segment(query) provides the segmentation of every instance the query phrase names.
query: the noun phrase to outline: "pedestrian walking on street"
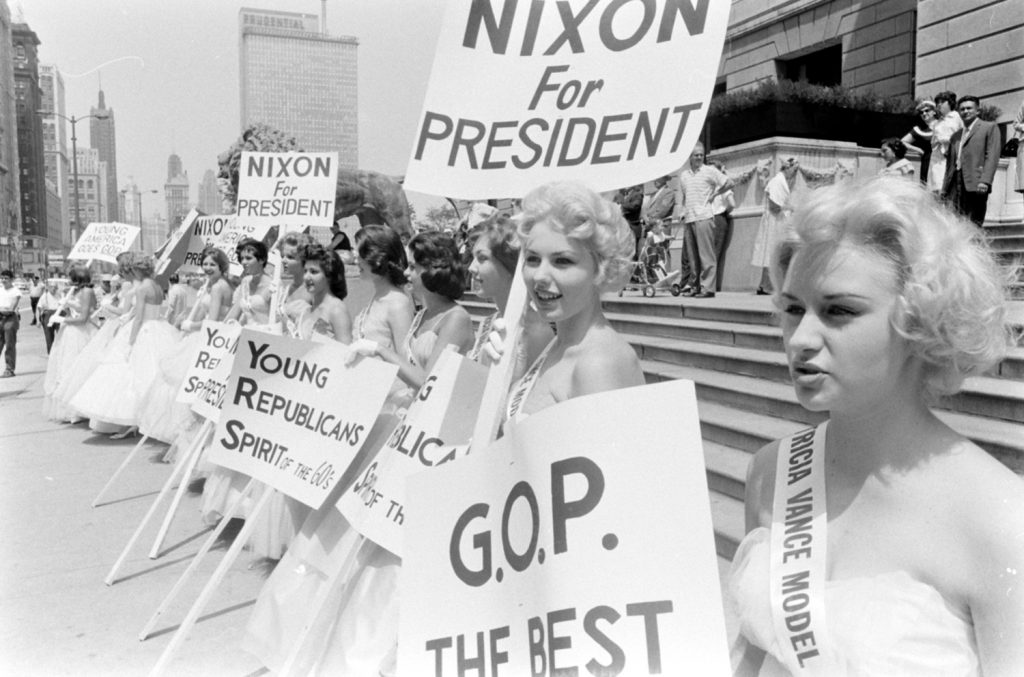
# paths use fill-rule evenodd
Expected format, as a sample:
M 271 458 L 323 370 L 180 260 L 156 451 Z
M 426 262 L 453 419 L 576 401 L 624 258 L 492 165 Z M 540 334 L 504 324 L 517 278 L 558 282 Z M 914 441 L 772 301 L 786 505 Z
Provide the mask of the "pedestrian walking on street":
M 37 309 L 40 297 L 43 295 L 45 288 L 44 282 L 40 280 L 39 275 L 33 275 L 31 284 L 29 290 L 32 318 L 30 325 L 36 325 L 38 321 L 38 313 Z
M 21 293 L 13 284 L 13 271 L 4 269 L 0 274 L 0 352 L 4 352 L 6 368 L 0 378 L 9 378 L 15 376 L 16 360 L 16 342 L 19 325 L 18 307 Z
M 47 353 L 50 353 L 57 331 L 61 326 L 57 323 L 51 324 L 50 320 L 59 308 L 60 304 L 60 299 L 55 281 L 48 280 L 41 296 L 37 299 L 33 299 L 34 311 L 43 330 Z

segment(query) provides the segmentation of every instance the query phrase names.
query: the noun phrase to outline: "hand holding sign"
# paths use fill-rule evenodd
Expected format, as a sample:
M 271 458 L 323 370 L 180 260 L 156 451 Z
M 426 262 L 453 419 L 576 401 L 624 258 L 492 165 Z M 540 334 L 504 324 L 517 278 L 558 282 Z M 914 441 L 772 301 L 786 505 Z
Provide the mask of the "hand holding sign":
M 211 461 L 253 477 L 314 508 L 318 509 L 361 447 L 391 387 L 397 368 L 377 360 L 365 360 L 346 368 L 347 348 L 341 343 L 304 341 L 242 329 L 226 390 L 226 396 L 211 449 Z

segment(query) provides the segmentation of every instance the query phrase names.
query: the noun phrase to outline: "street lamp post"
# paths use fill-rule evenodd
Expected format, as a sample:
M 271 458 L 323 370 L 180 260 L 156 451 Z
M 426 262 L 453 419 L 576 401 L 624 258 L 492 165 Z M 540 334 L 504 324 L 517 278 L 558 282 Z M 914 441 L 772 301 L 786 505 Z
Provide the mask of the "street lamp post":
M 139 245 L 141 250 L 145 253 L 144 238 L 144 228 L 143 217 L 142 198 L 144 194 L 149 193 L 155 194 L 159 192 L 157 189 L 150 189 L 137 192 L 139 196 L 138 203 L 138 224 L 140 229 L 139 234 Z M 119 192 L 123 194 L 129 193 L 128 189 L 123 189 Z
M 110 116 L 105 112 L 78 117 L 72 116 L 69 117 L 53 111 L 43 110 L 37 110 L 36 113 L 42 116 L 52 116 L 61 118 L 71 123 L 73 153 L 72 160 L 74 195 L 74 223 L 72 227 L 72 240 L 77 242 L 80 226 L 80 211 L 78 178 L 77 145 L 76 126 L 77 122 L 91 118 L 102 119 L 106 119 Z

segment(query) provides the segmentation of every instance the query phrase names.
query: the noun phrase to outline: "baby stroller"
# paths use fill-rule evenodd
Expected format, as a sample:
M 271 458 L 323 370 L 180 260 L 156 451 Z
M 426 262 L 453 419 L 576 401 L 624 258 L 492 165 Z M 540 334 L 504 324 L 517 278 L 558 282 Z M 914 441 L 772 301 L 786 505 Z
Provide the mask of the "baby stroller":
M 679 292 L 678 285 L 667 286 L 670 275 L 667 271 L 669 258 L 668 253 L 669 239 L 659 242 L 651 242 L 650 238 L 645 238 L 644 243 L 634 264 L 634 270 L 629 283 L 619 293 L 620 298 L 624 291 L 641 291 L 644 297 L 654 297 L 658 288 L 664 289 L 668 288 L 674 296 L 678 296 Z

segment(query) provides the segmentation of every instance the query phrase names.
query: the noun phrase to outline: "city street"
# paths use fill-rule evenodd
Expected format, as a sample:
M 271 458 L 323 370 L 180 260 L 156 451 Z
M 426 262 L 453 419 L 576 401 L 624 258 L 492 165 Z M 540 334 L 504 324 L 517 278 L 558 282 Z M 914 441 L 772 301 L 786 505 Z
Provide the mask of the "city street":
M 29 325 L 29 312 L 23 311 L 18 343 L 18 376 L 0 381 L 0 453 L 5 469 L 0 483 L 0 507 L 4 516 L 0 534 L 5 549 L 0 571 L 0 673 L 10 675 L 141 675 L 149 673 L 173 635 L 174 631 L 225 552 L 228 544 L 219 544 L 204 561 L 200 571 L 156 626 L 155 635 L 143 643 L 136 637 L 192 559 L 206 536 L 198 516 L 199 496 L 187 493 L 158 560 L 147 559 L 158 525 L 153 523 L 122 567 L 114 586 L 107 587 L 103 581 L 173 468 L 153 460 L 166 446 L 148 443 L 108 493 L 106 505 L 91 509 L 90 503 L 137 441 L 114 441 L 91 432 L 85 423 L 73 425 L 50 423 L 40 414 L 46 355 L 41 328 Z M 237 647 L 265 572 L 250 568 L 251 556 L 241 553 L 171 665 L 170 672 L 177 675 L 245 675 L 261 669 L 259 663 Z
M 24 308 L 18 338 L 17 376 L 0 381 L 0 454 L 5 470 L 0 481 L 0 509 L 5 517 L 0 532 L 5 551 L 0 567 L 0 674 L 32 676 L 56 675 L 95 676 L 145 675 L 153 668 L 186 613 L 231 543 L 218 543 L 144 643 L 137 636 L 185 570 L 208 535 L 199 518 L 200 495 L 187 493 L 165 542 L 162 556 L 152 561 L 147 556 L 166 508 L 161 509 L 118 573 L 118 580 L 109 588 L 103 582 L 174 467 L 155 461 L 167 446 L 148 442 L 96 508 L 90 508 L 92 501 L 138 440 L 111 441 L 106 435 L 93 434 L 85 423 L 70 425 L 47 421 L 41 413 L 46 357 L 42 328 L 29 325 L 31 314 Z M 258 661 L 238 648 L 251 609 L 267 572 L 242 551 L 174 659 L 169 672 L 176 675 L 245 675 L 262 670 Z M 350 276 L 348 304 L 356 310 L 368 303 L 373 289 Z

